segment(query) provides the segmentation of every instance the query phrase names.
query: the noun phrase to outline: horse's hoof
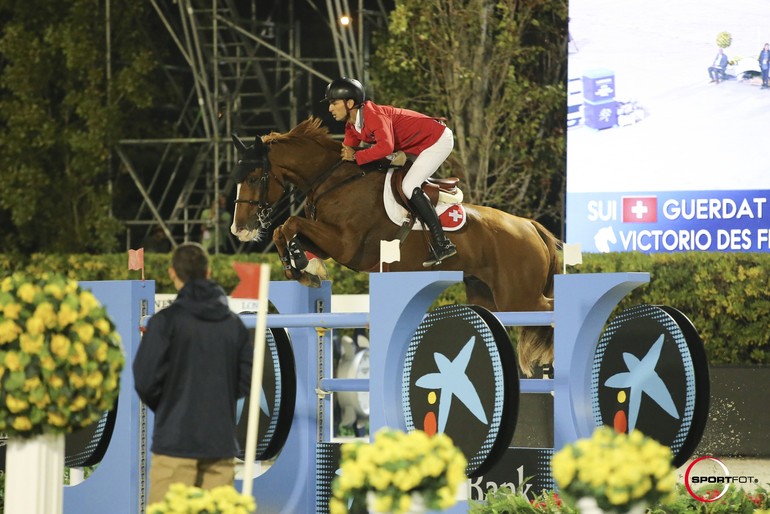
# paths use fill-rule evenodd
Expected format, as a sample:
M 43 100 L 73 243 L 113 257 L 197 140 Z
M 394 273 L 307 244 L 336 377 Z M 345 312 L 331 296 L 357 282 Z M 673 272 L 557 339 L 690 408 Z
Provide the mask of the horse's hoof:
M 311 258 L 308 265 L 304 270 L 307 273 L 317 276 L 321 280 L 328 280 L 328 270 L 323 260 L 319 258 Z
M 302 273 L 302 278 L 299 279 L 299 282 L 303 285 L 307 287 L 314 288 L 319 288 L 321 285 L 321 279 L 314 275 L 307 273 Z

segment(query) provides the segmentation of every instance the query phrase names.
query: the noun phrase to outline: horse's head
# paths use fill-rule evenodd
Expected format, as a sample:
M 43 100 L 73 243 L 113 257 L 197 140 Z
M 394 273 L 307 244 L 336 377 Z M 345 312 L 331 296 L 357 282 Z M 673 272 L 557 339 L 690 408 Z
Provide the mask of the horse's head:
M 289 183 L 306 194 L 340 162 L 340 143 L 329 137 L 327 128 L 323 127 L 320 119 L 311 117 L 284 134 L 274 132 L 262 137 L 256 137 L 252 146 L 246 146 L 237 135 L 233 135 L 233 141 L 238 154 L 238 160 L 232 176 L 238 185 L 238 194 L 231 232 L 242 241 L 261 240 L 265 235 L 272 221 L 270 217 L 275 206 L 287 191 Z
M 271 215 L 275 205 L 282 197 L 286 190 L 282 181 L 273 173 L 269 156 L 269 146 L 263 143 L 261 138 L 257 136 L 252 146 L 247 147 L 235 133 L 232 137 L 238 156 L 237 163 L 233 171 L 233 177 L 238 185 L 236 204 L 231 231 L 240 241 L 263 240 L 271 223 Z

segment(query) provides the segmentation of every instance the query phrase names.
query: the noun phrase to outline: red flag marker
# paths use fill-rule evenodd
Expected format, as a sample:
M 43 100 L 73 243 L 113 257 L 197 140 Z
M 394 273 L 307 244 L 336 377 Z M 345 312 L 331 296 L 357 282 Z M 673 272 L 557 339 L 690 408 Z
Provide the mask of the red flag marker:
M 251 263 L 233 262 L 232 265 L 241 281 L 238 284 L 233 290 L 230 296 L 234 298 L 252 298 L 259 299 L 260 263 Z
M 141 270 L 142 277 L 142 281 L 146 280 L 145 279 L 144 272 L 144 248 L 139 248 L 141 249 L 135 250 L 129 249 L 128 254 L 128 270 Z

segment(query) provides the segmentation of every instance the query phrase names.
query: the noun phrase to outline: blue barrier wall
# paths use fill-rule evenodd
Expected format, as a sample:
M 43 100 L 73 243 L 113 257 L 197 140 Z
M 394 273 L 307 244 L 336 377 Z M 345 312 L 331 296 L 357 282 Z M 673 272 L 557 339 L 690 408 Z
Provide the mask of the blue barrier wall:
M 325 506 L 317 504 L 320 490 L 328 492 L 328 485 L 318 482 L 319 455 L 325 454 L 331 437 L 331 401 L 328 392 L 370 390 L 370 433 L 384 426 L 405 429 L 401 398 L 402 363 L 412 335 L 436 297 L 449 285 L 462 281 L 462 272 L 434 272 L 370 274 L 370 314 L 330 314 L 331 284 L 327 282 L 318 289 L 309 289 L 292 282 L 273 282 L 270 286 L 270 300 L 281 314 L 268 316 L 268 327 L 289 327 L 298 381 L 293 423 L 284 448 L 269 469 L 255 479 L 253 490 L 261 514 L 322 512 Z M 555 448 L 591 434 L 594 428 L 589 389 L 591 362 L 599 336 L 612 309 L 630 290 L 649 281 L 648 273 L 616 273 L 555 276 L 555 312 L 551 313 L 496 313 L 505 325 L 532 325 L 555 324 L 555 379 L 523 380 L 521 392 L 554 392 Z M 149 416 L 144 415 L 134 389 L 129 366 L 140 340 L 141 315 L 153 313 L 154 282 L 81 282 L 104 303 L 122 336 L 129 363 L 123 375 L 115 431 L 105 458 L 92 476 L 83 483 L 65 489 L 64 504 L 66 514 L 141 513 L 144 506 L 146 465 Z M 332 342 L 325 328 L 342 327 L 366 327 L 370 327 L 370 379 L 332 379 Z M 461 502 L 446 513 L 468 512 L 467 502 Z M 244 315 L 246 326 L 255 327 L 255 316 Z
M 146 475 L 139 470 L 145 463 L 146 453 L 144 431 L 147 419 L 143 416 L 139 398 L 134 392 L 133 375 L 129 369 L 140 340 L 140 321 L 142 316 L 154 312 L 155 281 L 101 281 L 96 282 L 80 282 L 80 286 L 91 291 L 106 308 L 121 337 L 127 361 L 121 380 L 116 421 L 111 442 L 103 460 L 89 478 L 76 486 L 64 488 L 64 512 L 70 514 L 136 514 L 143 511 L 145 492 L 144 484 L 139 477 Z

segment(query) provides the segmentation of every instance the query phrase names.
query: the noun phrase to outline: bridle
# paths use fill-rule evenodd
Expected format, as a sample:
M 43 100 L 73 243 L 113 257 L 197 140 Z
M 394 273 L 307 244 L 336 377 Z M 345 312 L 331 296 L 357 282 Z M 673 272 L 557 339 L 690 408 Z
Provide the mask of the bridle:
M 267 200 L 268 190 L 271 176 L 281 186 L 282 192 L 276 204 L 280 202 L 283 198 L 287 196 L 288 189 L 285 183 L 272 171 L 272 167 L 268 156 L 267 155 L 269 150 L 263 153 L 258 159 L 239 159 L 236 166 L 250 166 L 246 169 L 253 170 L 259 168 L 263 169 L 259 179 L 260 192 L 258 200 L 248 200 L 236 199 L 235 204 L 244 203 L 258 207 L 257 211 L 254 216 L 256 219 L 254 225 L 258 232 L 255 239 L 260 240 L 272 223 L 272 216 L 274 209 L 274 203 L 272 206 Z M 244 182 L 248 176 L 247 174 L 239 183 Z
M 255 239 L 259 240 L 269 228 L 272 223 L 272 216 L 275 204 L 280 203 L 288 194 L 291 190 L 282 179 L 273 173 L 271 164 L 268 155 L 269 147 L 259 158 L 243 160 L 238 160 L 237 166 L 250 166 L 246 169 L 253 170 L 261 167 L 262 173 L 259 179 L 260 194 L 258 200 L 246 200 L 236 199 L 234 203 L 245 203 L 258 208 L 254 216 L 256 219 L 254 225 L 258 232 Z M 344 161 L 337 160 L 309 184 L 307 195 L 309 200 L 317 186 L 324 182 Z M 282 188 L 282 194 L 274 204 L 270 204 L 267 200 L 270 177 L 273 177 Z M 351 181 L 364 176 L 364 172 L 349 178 L 341 183 L 322 193 L 315 198 L 315 202 L 324 194 Z M 314 219 L 316 210 L 315 203 L 309 201 L 310 218 Z M 237 183 L 245 182 L 247 175 Z

